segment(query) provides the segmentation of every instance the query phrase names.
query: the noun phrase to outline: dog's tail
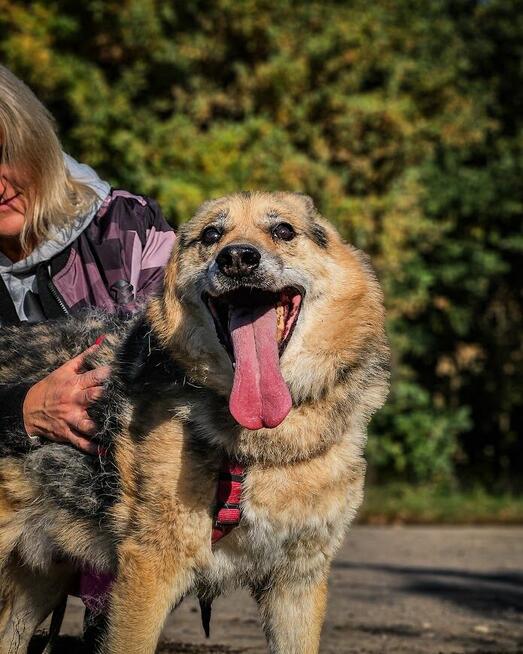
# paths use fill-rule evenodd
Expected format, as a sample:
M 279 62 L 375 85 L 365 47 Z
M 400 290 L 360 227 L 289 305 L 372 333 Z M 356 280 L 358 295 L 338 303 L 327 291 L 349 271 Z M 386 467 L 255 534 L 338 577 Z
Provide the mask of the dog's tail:
M 52 654 L 55 645 L 60 632 L 67 604 L 67 597 L 66 595 L 59 605 L 53 610 L 48 636 L 48 640 L 45 648 L 42 654 Z
M 206 637 L 209 638 L 210 636 L 210 627 L 212 608 L 212 599 L 204 598 L 199 597 L 199 600 L 201 615 L 202 626 L 204 630 Z

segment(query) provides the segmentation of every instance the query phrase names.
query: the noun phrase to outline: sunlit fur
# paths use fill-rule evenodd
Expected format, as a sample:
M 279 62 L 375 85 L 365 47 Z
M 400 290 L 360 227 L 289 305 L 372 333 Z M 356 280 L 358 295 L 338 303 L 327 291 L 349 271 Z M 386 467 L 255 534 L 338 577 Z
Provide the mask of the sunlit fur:
M 296 194 L 253 193 L 230 196 L 204 204 L 193 219 L 182 228 L 167 271 L 163 295 L 149 303 L 144 313 L 126 326 L 93 318 L 92 326 L 78 325 L 74 351 L 103 331 L 111 333 L 90 365 L 109 361 L 113 371 L 105 396 L 94 409 L 108 457 L 96 461 L 63 446 L 45 445 L 0 460 L 0 564 L 4 561 L 3 586 L 4 606 L 0 614 L 0 653 L 25 651 L 26 637 L 18 649 L 12 649 L 13 611 L 18 580 L 12 564 L 22 561 L 26 570 L 34 570 L 34 592 L 61 576 L 53 567 L 51 552 L 58 550 L 76 560 L 118 573 L 110 603 L 109 629 L 100 651 L 106 654 L 153 654 L 168 610 L 191 591 L 208 600 L 234 585 L 248 586 L 258 602 L 270 652 L 274 654 L 311 654 L 318 651 L 330 563 L 362 499 L 365 464 L 363 456 L 367 424 L 373 412 L 382 405 L 387 391 L 389 354 L 385 334 L 381 291 L 364 254 L 344 243 L 335 229 L 318 215 L 309 197 Z M 218 339 L 201 293 L 220 294 L 238 283 L 221 274 L 214 260 L 222 247 L 233 242 L 254 245 L 263 255 L 258 269 L 248 283 L 271 291 L 294 285 L 304 290 L 303 307 L 293 334 L 281 358 L 281 370 L 293 397 L 293 409 L 278 428 L 249 431 L 235 423 L 227 408 L 233 378 L 231 362 Z M 217 472 L 225 454 L 246 466 L 241 524 L 211 549 L 210 537 Z M 219 223 L 224 235 L 216 245 L 206 246 L 199 240 L 203 228 Z M 292 224 L 297 236 L 289 242 L 274 238 L 271 227 L 280 222 Z M 76 327 L 73 322 L 48 331 L 61 345 Z M 57 601 L 48 599 L 45 607 L 31 608 L 31 628 Z M 0 379 L 4 381 L 16 371 L 14 361 L 0 361 Z M 2 345 L 16 348 L 19 332 L 10 330 Z M 22 544 L 34 542 L 33 552 Z

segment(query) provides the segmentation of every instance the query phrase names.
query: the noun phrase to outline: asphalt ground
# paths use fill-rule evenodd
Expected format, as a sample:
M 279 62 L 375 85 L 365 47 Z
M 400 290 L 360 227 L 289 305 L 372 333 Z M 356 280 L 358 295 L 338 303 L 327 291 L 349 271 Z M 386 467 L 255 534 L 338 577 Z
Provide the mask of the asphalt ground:
M 352 529 L 332 567 L 328 609 L 320 651 L 325 654 L 422 654 L 523 654 L 523 527 L 373 527 L 359 526 Z M 171 615 L 165 627 L 160 651 L 197 654 L 240 653 L 258 654 L 267 651 L 253 600 L 245 592 L 237 592 L 214 602 L 211 638 L 206 640 L 201 629 L 197 600 L 189 598 Z M 82 612 L 80 601 L 72 600 L 66 614 L 60 651 L 69 654 L 80 652 L 76 637 L 80 633 Z M 41 641 L 37 640 L 33 648 L 34 654 L 38 651 Z

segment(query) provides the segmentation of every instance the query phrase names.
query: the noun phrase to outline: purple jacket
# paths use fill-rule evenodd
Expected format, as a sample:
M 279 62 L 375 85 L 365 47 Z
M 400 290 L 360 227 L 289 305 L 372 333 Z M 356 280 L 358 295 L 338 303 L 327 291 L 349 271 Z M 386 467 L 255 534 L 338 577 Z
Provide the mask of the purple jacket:
M 122 191 L 112 191 L 90 224 L 72 245 L 63 267 L 57 266 L 52 275 L 52 282 L 72 314 L 87 306 L 95 306 L 113 312 L 122 305 L 130 309 L 161 289 L 164 268 L 169 258 L 175 239 L 174 232 L 164 219 L 157 204 L 151 200 Z
M 74 314 L 85 307 L 94 306 L 113 312 L 122 309 L 132 311 L 135 306 L 160 289 L 163 278 L 163 270 L 168 260 L 175 238 L 174 232 L 164 219 L 157 204 L 151 200 L 122 191 L 112 191 L 89 224 L 70 245 L 54 257 L 38 266 L 36 277 L 38 294 L 31 307 L 33 321 L 55 318 L 68 313 Z M 5 285 L 0 282 L 0 317 L 2 324 L 12 324 L 20 321 Z
M 161 289 L 164 269 L 175 241 L 175 233 L 164 219 L 157 204 L 152 200 L 122 191 L 112 191 L 89 224 L 69 246 L 50 260 L 39 265 L 36 276 L 38 294 L 32 294 L 31 314 L 35 320 L 45 320 L 75 313 L 89 306 L 99 307 L 111 312 L 129 312 Z M 3 438 L 10 432 L 23 430 L 22 404 L 30 385 L 22 381 L 16 386 L 0 387 L 0 452 Z M 0 278 L 0 316 L 2 324 L 15 324 L 21 321 L 5 285 Z

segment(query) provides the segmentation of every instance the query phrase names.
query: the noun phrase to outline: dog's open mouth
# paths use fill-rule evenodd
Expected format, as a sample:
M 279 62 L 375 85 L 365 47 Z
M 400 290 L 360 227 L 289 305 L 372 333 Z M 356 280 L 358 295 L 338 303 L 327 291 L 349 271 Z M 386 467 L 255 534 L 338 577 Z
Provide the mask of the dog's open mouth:
M 215 298 L 204 294 L 203 298 L 214 320 L 218 338 L 229 354 L 234 365 L 234 382 L 229 403 L 231 414 L 243 426 L 249 429 L 270 428 L 276 427 L 285 419 L 292 405 L 290 393 L 280 372 L 279 359 L 291 337 L 300 312 L 303 294 L 295 287 L 287 287 L 277 292 L 270 292 L 248 287 Z

